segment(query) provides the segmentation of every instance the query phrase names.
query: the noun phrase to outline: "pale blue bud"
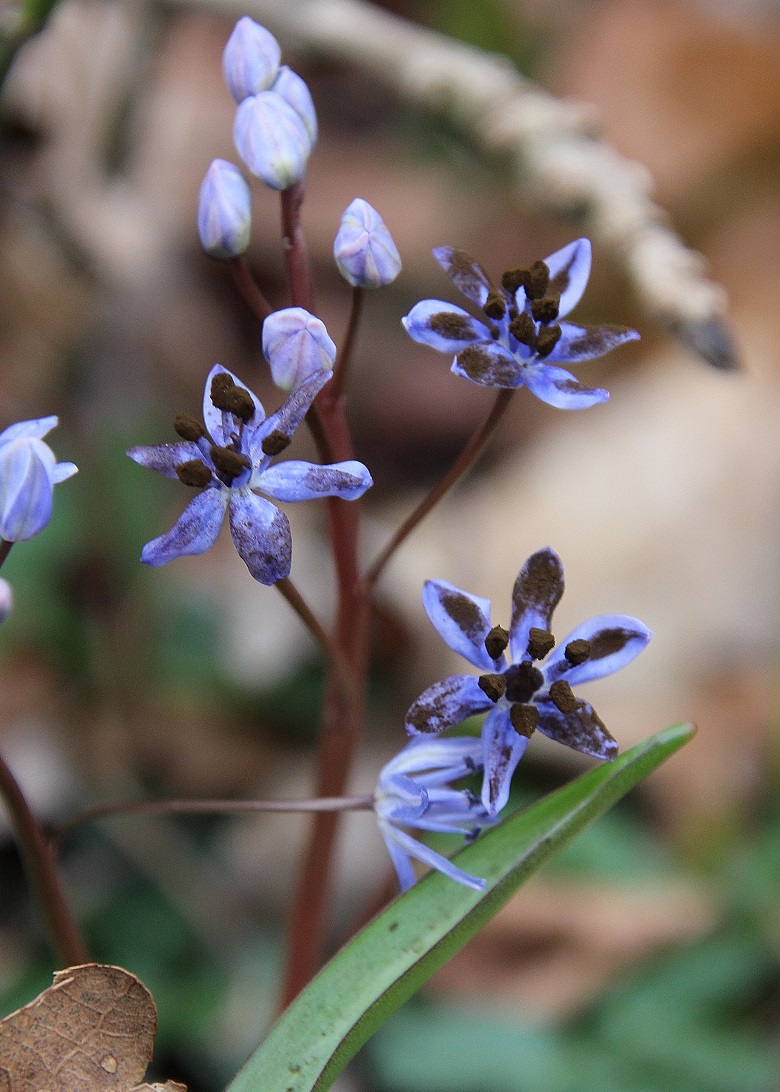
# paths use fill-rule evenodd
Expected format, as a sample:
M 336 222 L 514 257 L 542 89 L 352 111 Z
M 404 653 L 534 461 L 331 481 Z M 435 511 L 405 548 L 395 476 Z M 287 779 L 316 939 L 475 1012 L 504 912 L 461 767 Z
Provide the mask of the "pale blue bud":
M 270 366 L 274 382 L 284 390 L 295 390 L 311 375 L 323 369 L 331 372 L 336 356 L 336 346 L 328 334 L 325 325 L 317 318 L 301 307 L 292 307 L 277 311 L 268 316 L 263 324 L 262 341 L 263 353 Z
M 400 255 L 390 234 L 382 219 L 373 207 L 363 199 L 356 197 L 344 212 L 334 243 L 334 258 L 341 274 L 347 282 L 356 287 L 380 287 L 391 283 L 398 275 L 401 269 Z
M 272 189 L 283 190 L 298 182 L 304 176 L 312 144 L 300 115 L 283 99 L 273 91 L 265 91 L 244 100 L 237 109 L 233 131 L 234 143 L 242 159 L 250 171 Z
M 4 622 L 9 616 L 13 608 L 13 593 L 12 588 L 8 581 L 0 577 L 0 623 Z
M 249 244 L 251 225 L 251 196 L 249 186 L 239 170 L 230 162 L 216 158 L 209 167 L 200 186 L 198 208 L 198 231 L 201 243 L 206 252 L 216 258 L 229 258 L 242 254 Z
M 271 89 L 289 104 L 301 118 L 312 146 L 316 143 L 318 133 L 316 113 L 313 100 L 307 85 L 303 79 L 286 65 L 282 65 L 275 79 Z
M 272 34 L 265 28 L 247 16 L 239 19 L 230 36 L 223 52 L 223 71 L 227 85 L 237 103 L 241 103 L 245 98 L 270 88 L 278 72 L 281 55 L 280 46 Z
M 54 454 L 42 438 L 57 424 L 57 416 L 16 423 L 0 433 L 0 538 L 11 542 L 27 540 L 42 530 L 51 518 L 53 499 L 53 486 L 76 473 L 77 469 L 73 463 L 57 463 Z

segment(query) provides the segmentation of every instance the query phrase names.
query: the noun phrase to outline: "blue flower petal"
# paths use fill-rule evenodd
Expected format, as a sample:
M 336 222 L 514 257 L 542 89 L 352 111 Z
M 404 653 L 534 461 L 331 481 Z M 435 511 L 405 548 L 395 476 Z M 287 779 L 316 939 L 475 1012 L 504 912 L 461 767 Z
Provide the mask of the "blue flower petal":
M 591 266 L 591 243 L 586 237 L 570 243 L 543 260 L 550 271 L 550 284 L 547 295 L 560 295 L 559 316 L 563 317 L 568 314 L 581 299 L 589 278 Z
M 0 433 L 0 445 L 12 440 L 23 438 L 34 438 L 41 439 L 58 424 L 58 418 L 55 414 L 47 417 L 19 422 L 11 425 Z
M 293 390 L 279 409 L 256 428 L 251 425 L 246 429 L 247 439 L 247 451 L 252 463 L 255 467 L 267 460 L 262 450 L 262 442 L 273 433 L 291 438 L 301 423 L 318 393 L 331 378 L 332 372 L 325 368 L 312 374 Z
M 499 671 L 503 665 L 503 656 L 496 660 L 489 656 L 484 641 L 492 629 L 490 600 L 467 593 L 445 581 L 430 580 L 425 583 L 422 594 L 422 602 L 430 621 L 451 649 L 461 655 L 476 667 L 488 672 Z
M 273 90 L 264 90 L 243 100 L 237 108 L 233 129 L 234 145 L 249 171 L 271 188 L 280 191 L 286 189 L 303 178 L 313 145 L 302 117 L 291 104 Z
M 452 372 L 480 386 L 513 389 L 521 387 L 527 380 L 527 370 L 525 362 L 499 344 L 480 342 L 469 346 L 459 352 L 451 368 Z
M 503 707 L 495 707 L 486 719 L 481 734 L 483 749 L 484 773 L 482 793 L 482 803 L 490 815 L 494 816 L 503 809 L 508 800 L 512 776 L 518 764 L 525 753 L 528 743 L 528 737 L 519 735 L 511 725 L 508 710 Z
M 58 484 L 68 479 L 78 472 L 78 468 L 73 462 L 58 462 L 55 466 L 52 472 L 52 479 L 53 483 Z
M 528 388 L 542 401 L 557 408 L 573 410 L 585 408 L 608 400 L 610 394 L 606 389 L 590 388 L 581 383 L 577 378 L 564 369 L 544 362 L 530 365 L 526 368 L 525 378 Z
M 444 246 L 433 249 L 433 256 L 451 280 L 469 300 L 481 308 L 485 303 L 493 285 L 484 268 L 468 253 L 449 246 Z
M 25 541 L 41 531 L 50 520 L 53 506 L 53 485 L 51 475 L 55 458 L 49 448 L 37 438 L 29 439 L 22 437 L 0 447 L 0 497 L 2 501 L 2 510 L 0 514 L 0 538 L 8 542 Z M 49 454 L 52 467 L 46 464 L 50 461 L 45 458 L 43 449 Z
M 512 661 L 516 663 L 526 658 L 531 627 L 550 631 L 552 615 L 561 598 L 564 588 L 563 568 L 559 557 L 551 548 L 547 547 L 535 553 L 525 562 L 514 584 L 512 599 L 512 617 L 510 631 L 510 645 Z
M 288 460 L 272 466 L 252 478 L 251 486 L 280 501 L 290 502 L 337 496 L 347 500 L 353 500 L 363 495 L 372 484 L 372 479 L 366 467 L 361 463 L 354 461 L 322 465 L 296 460 Z
M 151 469 L 171 479 L 178 479 L 177 468 L 183 463 L 197 459 L 202 461 L 203 457 L 201 452 L 196 443 L 189 441 L 147 446 L 137 446 L 130 449 L 127 454 L 131 459 L 143 467 Z
M 253 577 L 262 584 L 270 585 L 290 575 L 292 548 L 290 527 L 286 516 L 269 502 L 247 491 L 231 496 L 228 510 L 231 533 L 237 550 Z
M 550 701 L 536 701 L 540 717 L 537 729 L 552 739 L 582 753 L 596 758 L 610 760 L 614 759 L 618 750 L 618 745 L 589 703 L 580 699 L 576 699 L 576 706 L 572 711 L 564 713 Z
M 400 774 L 408 775 L 415 774 L 416 783 L 429 788 L 443 785 L 473 773 L 482 760 L 482 748 L 479 740 L 473 736 L 434 738 L 425 735 L 413 737 L 406 745 L 384 768 L 380 777 L 380 788 L 384 787 L 384 779 Z
M 228 491 L 218 488 L 207 488 L 191 501 L 170 531 L 146 544 L 141 552 L 141 562 L 156 568 L 180 556 L 202 554 L 214 544 L 219 533 L 228 499 Z
M 466 311 L 456 305 L 433 299 L 419 301 L 402 320 L 402 324 L 411 338 L 419 343 L 425 344 L 440 352 L 456 354 L 474 342 L 490 343 L 491 339 L 490 330 Z
M 415 839 L 407 833 L 388 824 L 379 824 L 395 867 L 402 891 L 407 890 L 415 881 L 414 873 L 408 858 L 413 857 L 425 865 L 440 872 L 459 883 L 477 891 L 483 891 L 486 886 L 486 880 L 474 877 L 464 872 L 442 855 Z M 398 857 L 406 856 L 399 869 Z
M 432 685 L 412 704 L 407 713 L 405 723 L 407 731 L 411 734 L 435 734 L 461 722 L 471 715 L 486 711 L 494 704 L 480 688 L 476 676 L 467 675 L 454 675 Z
M 638 331 L 625 327 L 605 325 L 588 327 L 568 322 L 560 322 L 561 336 L 551 352 L 544 359 L 544 363 L 571 363 L 598 358 L 620 345 L 627 342 L 639 339 Z
M 542 669 L 547 685 L 563 677 L 572 687 L 613 673 L 627 665 L 645 648 L 651 637 L 651 632 L 639 619 L 621 615 L 602 615 L 588 620 L 576 628 L 550 653 Z M 588 659 L 581 663 L 573 665 L 566 659 L 565 650 L 570 643 L 579 640 L 587 641 L 591 645 Z
M 401 892 L 409 890 L 416 883 L 416 874 L 412 865 L 410 857 L 400 837 L 400 832 L 389 823 L 380 819 L 378 825 L 395 870 Z M 411 840 L 410 836 L 406 835 L 405 838 Z

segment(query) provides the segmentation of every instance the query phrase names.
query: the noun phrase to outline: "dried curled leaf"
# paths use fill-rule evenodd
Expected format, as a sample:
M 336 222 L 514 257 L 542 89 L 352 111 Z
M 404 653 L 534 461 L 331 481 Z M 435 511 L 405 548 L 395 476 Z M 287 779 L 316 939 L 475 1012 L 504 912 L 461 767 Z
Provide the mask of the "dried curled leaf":
M 138 978 L 120 968 L 97 964 L 86 964 L 56 972 L 53 984 L 32 1002 L 0 1021 L 0 1092 L 103 1092 L 129 1092 L 143 1078 L 152 1054 L 157 1020 L 154 1000 Z M 181 1087 L 170 1083 L 153 1087 L 175 1092 Z

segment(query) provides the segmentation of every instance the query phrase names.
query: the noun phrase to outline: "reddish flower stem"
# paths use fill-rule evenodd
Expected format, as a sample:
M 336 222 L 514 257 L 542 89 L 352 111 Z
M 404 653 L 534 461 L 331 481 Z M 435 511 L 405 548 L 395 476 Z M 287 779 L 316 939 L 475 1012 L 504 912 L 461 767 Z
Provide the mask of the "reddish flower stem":
M 243 254 L 229 259 L 228 264 L 235 284 L 249 308 L 261 324 L 273 309 L 258 286 L 251 272 L 247 260 Z
M 307 250 L 301 226 L 301 213 L 305 192 L 305 180 L 301 180 L 280 193 L 283 243 L 289 285 L 293 305 L 301 307 L 313 313 L 313 294 Z
M 355 336 L 362 314 L 365 295 L 365 290 L 359 286 L 354 286 L 352 294 L 352 302 L 348 324 L 344 339 L 334 366 L 334 373 L 330 383 L 330 397 L 335 400 L 341 397 L 345 387 Z

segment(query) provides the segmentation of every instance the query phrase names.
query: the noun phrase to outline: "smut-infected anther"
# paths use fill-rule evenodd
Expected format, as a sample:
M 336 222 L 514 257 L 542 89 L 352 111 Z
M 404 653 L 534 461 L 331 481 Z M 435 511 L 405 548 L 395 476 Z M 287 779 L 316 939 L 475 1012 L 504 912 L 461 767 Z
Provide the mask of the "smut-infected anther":
M 529 655 L 535 660 L 541 660 L 548 654 L 555 645 L 555 638 L 551 632 L 533 626 L 529 631 L 529 639 L 527 649 Z
M 262 451 L 269 456 L 274 456 L 279 454 L 288 447 L 291 442 L 291 437 L 280 430 L 275 429 L 264 438 L 261 444 Z
M 555 325 L 545 326 L 540 329 L 536 339 L 536 353 L 541 358 L 547 357 L 552 351 L 562 335 L 562 331 L 560 326 L 556 324 Z
M 211 472 L 201 460 L 195 459 L 179 464 L 176 468 L 176 472 L 177 476 L 182 483 L 188 486 L 196 488 L 203 488 L 208 485 L 211 480 L 212 476 Z
M 560 304 L 560 297 L 545 296 L 540 299 L 533 301 L 531 305 L 531 313 L 534 320 L 545 323 L 551 323 L 558 317 Z
M 217 470 L 221 473 L 232 478 L 238 477 L 247 469 L 251 468 L 251 461 L 242 454 L 213 444 L 210 450 L 212 460 Z
M 576 712 L 578 708 L 578 702 L 568 682 L 564 680 L 559 680 L 551 685 L 549 690 L 550 698 L 559 711 L 564 714 L 570 714 Z
M 567 644 L 564 651 L 565 658 L 573 667 L 584 662 L 591 656 L 591 643 L 583 639 L 577 639 Z
M 175 432 L 182 438 L 188 441 L 196 442 L 200 438 L 209 437 L 206 429 L 195 418 L 188 414 L 184 413 L 179 413 L 174 417 L 173 425 Z
M 231 376 L 223 372 L 215 375 L 212 380 L 210 390 L 210 398 L 215 408 L 231 413 L 244 422 L 250 421 L 254 413 L 254 405 L 250 396 L 247 391 L 236 385 Z
M 509 714 L 510 721 L 513 727 L 518 734 L 530 738 L 537 726 L 539 721 L 539 713 L 536 707 L 530 704 L 516 703 L 510 707 Z
M 523 703 L 528 702 L 544 683 L 543 674 L 528 661 L 523 661 L 509 667 L 504 674 L 506 679 L 506 696 L 509 701 Z
M 484 642 L 486 650 L 491 659 L 496 660 L 503 654 L 508 645 L 509 639 L 509 635 L 506 629 L 499 625 L 493 627 L 487 635 Z
M 503 674 L 487 673 L 478 678 L 478 685 L 481 689 L 491 701 L 496 702 L 504 695 L 506 688 L 506 681 Z

